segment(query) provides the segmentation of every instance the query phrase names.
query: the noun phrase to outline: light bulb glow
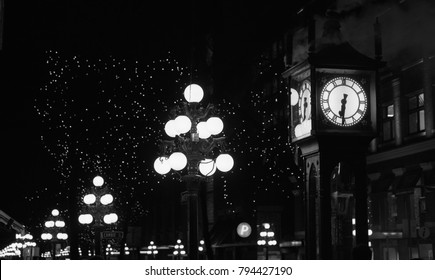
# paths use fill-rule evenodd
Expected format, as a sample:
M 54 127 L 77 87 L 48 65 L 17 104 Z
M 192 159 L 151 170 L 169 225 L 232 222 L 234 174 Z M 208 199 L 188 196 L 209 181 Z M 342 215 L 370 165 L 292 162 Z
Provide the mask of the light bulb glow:
M 164 129 L 166 133 L 169 137 L 176 137 L 178 133 L 177 134 L 176 124 L 175 120 L 169 120 L 166 124 Z
M 204 139 L 210 138 L 209 137 L 213 134 L 208 130 L 207 126 L 207 123 L 205 122 L 199 122 L 197 125 L 197 131 L 199 135 L 199 138 Z
M 113 200 L 114 200 L 112 195 L 110 194 L 106 194 L 104 195 L 100 198 L 100 202 L 104 205 L 107 205 L 113 202 Z
M 184 91 L 184 96 L 187 102 L 188 101 L 189 103 L 194 102 L 200 102 L 203 98 L 204 93 L 202 88 L 198 85 L 196 84 L 192 84 L 188 86 L 187 86 L 185 90 Z
M 208 131 L 210 131 L 211 134 L 216 135 L 222 132 L 224 125 L 221 119 L 217 117 L 212 117 L 208 119 L 206 123 Z
M 99 187 L 101 187 L 104 183 L 104 179 L 100 176 L 96 176 L 95 178 L 94 176 L 93 182 L 94 186 Z
M 230 171 L 233 167 L 234 165 L 234 161 L 231 155 L 227 154 L 220 154 L 216 159 L 216 167 L 222 172 L 226 172 Z
M 96 199 L 96 196 L 93 194 L 88 194 L 83 197 L 83 202 L 88 205 L 95 203 Z
M 179 152 L 175 152 L 171 154 L 169 158 L 169 163 L 171 168 L 176 171 L 179 171 L 186 167 L 187 163 L 187 158 L 183 153 Z
M 215 173 L 216 169 L 216 165 L 214 161 L 215 160 L 209 159 L 204 159 L 206 160 L 202 160 L 199 165 L 199 170 L 202 175 L 207 176 L 211 176 Z
M 178 134 L 183 134 L 189 132 L 192 124 L 190 118 L 184 115 L 179 115 L 181 116 L 176 117 L 175 122 L 175 127 Z
M 163 156 L 164 157 L 159 157 L 155 160 L 154 164 L 154 168 L 156 172 L 162 175 L 167 174 L 171 169 L 171 167 L 168 158 Z

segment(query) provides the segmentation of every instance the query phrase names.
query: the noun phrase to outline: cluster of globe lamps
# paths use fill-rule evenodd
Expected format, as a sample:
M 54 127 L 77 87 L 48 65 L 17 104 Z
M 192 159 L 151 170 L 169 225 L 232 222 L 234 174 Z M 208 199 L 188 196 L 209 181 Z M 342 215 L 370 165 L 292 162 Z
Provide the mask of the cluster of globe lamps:
M 97 196 L 94 194 L 88 194 L 83 197 L 84 203 L 89 206 L 98 205 L 97 200 Z M 118 222 L 118 215 L 115 213 L 111 213 L 104 215 L 103 220 L 105 224 L 112 224 Z M 110 205 L 113 201 L 113 196 L 108 193 L 99 196 L 99 202 L 104 206 Z M 91 224 L 94 220 L 93 214 L 81 214 L 78 219 L 81 224 Z M 96 176 L 93 180 L 93 185 L 96 187 L 101 187 L 104 183 L 104 179 L 100 176 Z
M 191 131 L 191 139 L 193 142 L 197 142 L 201 139 L 206 139 L 219 134 L 222 132 L 224 125 L 222 121 L 219 117 L 213 116 L 204 121 L 195 119 L 193 121 L 188 115 L 179 115 L 174 119 L 167 122 L 164 129 L 167 135 L 172 138 L 179 137 Z M 158 174 L 164 175 L 168 173 L 172 170 L 177 171 L 181 171 L 186 167 L 188 160 L 185 154 L 181 152 L 174 152 L 169 157 L 165 155 L 157 158 L 154 163 L 154 168 Z M 214 174 L 217 169 L 223 172 L 227 172 L 231 170 L 234 164 L 233 158 L 228 153 L 224 153 L 217 156 L 216 159 L 206 158 L 200 161 L 198 168 L 200 173 L 205 176 L 210 176 Z M 191 84 L 184 90 L 184 97 L 189 104 L 199 103 L 202 99 L 204 94 L 202 89 L 199 85 Z
M 59 231 L 65 227 L 65 223 L 64 221 L 60 219 L 59 214 L 60 214 L 58 210 L 54 209 L 51 213 L 53 219 L 46 221 L 44 225 L 47 230 L 55 231 Z M 55 238 L 59 240 L 65 240 L 68 238 L 68 234 L 63 232 L 57 232 Z M 51 233 L 47 232 L 41 234 L 41 238 L 44 240 L 52 240 L 54 237 Z

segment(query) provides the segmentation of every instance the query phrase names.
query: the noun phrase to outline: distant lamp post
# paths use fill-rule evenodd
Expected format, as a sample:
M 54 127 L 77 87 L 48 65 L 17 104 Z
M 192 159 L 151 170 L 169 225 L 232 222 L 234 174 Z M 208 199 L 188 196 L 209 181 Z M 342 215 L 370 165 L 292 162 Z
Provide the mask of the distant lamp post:
M 259 240 L 258 238 L 257 244 L 260 246 L 264 246 L 265 250 L 265 259 L 268 260 L 269 258 L 269 247 L 271 246 L 275 246 L 277 245 L 277 241 L 275 239 L 275 234 L 273 230 L 271 229 L 271 225 L 268 223 L 263 223 L 260 227 Z
M 150 241 L 149 245 L 148 246 L 146 251 L 145 252 L 148 256 L 152 256 L 153 259 L 155 259 L 157 254 L 158 254 L 158 250 L 156 245 L 155 245 L 154 241 Z
M 68 239 L 68 235 L 65 229 L 65 223 L 63 219 L 60 215 L 59 210 L 53 208 L 51 215 L 48 219 L 44 224 L 44 231 L 41 235 L 41 238 L 46 241 L 50 241 L 52 246 L 51 251 L 52 257 L 53 259 L 57 258 L 56 253 L 57 252 L 56 248 L 58 244 L 62 244 L 64 242 Z
M 100 176 L 96 176 L 93 180 L 93 186 L 91 192 L 83 196 L 83 201 L 85 205 L 81 211 L 85 213 L 79 215 L 78 219 L 80 224 L 85 225 L 89 225 L 93 224 L 95 231 L 95 255 L 101 256 L 101 231 L 105 225 L 110 225 L 115 224 L 118 220 L 118 215 L 110 211 L 113 205 L 114 197 L 107 191 L 109 191 L 107 187 L 103 187 L 104 179 Z
M 175 258 L 180 259 L 181 259 L 186 256 L 186 253 L 185 248 L 180 239 L 178 239 L 176 245 L 175 244 L 173 254 Z
M 172 119 L 167 122 L 164 128 L 167 135 L 175 140 L 163 140 L 161 146 L 161 154 L 154 162 L 154 168 L 157 173 L 164 175 L 168 173 L 172 170 L 176 171 L 180 171 L 186 168 L 188 173 L 181 178 L 187 184 L 187 191 L 185 195 L 187 202 L 188 253 L 190 259 L 198 259 L 198 195 L 201 181 L 214 174 L 216 169 L 222 172 L 227 172 L 231 170 L 234 164 L 233 157 L 226 152 L 225 137 L 217 137 L 223 130 L 224 125 L 222 120 L 216 116 L 216 111 L 213 105 L 209 103 L 206 108 L 199 106 L 204 94 L 202 89 L 199 85 L 191 84 L 184 90 L 184 96 L 187 102 L 183 102 L 183 106 L 176 106 L 172 111 Z

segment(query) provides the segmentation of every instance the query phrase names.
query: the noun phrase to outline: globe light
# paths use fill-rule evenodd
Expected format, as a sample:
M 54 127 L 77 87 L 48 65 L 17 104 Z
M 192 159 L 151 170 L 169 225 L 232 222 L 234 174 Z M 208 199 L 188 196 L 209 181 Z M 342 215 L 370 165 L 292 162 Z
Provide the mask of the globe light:
M 179 115 L 181 116 L 177 116 L 175 120 L 175 128 L 177 132 L 177 134 L 183 134 L 189 132 L 192 124 L 190 118 L 184 115 Z
M 59 220 L 55 222 L 55 226 L 58 227 L 63 228 L 61 227 L 65 227 L 65 222 L 63 221 L 59 221 Z
M 291 105 L 294 106 L 297 104 L 298 104 L 299 99 L 299 95 L 297 91 L 293 88 L 291 88 Z
M 68 236 L 66 233 L 59 233 L 56 235 L 57 239 L 62 240 L 66 240 Z
M 166 124 L 164 129 L 166 133 L 169 137 L 176 137 L 178 133 L 177 134 L 176 124 L 175 120 L 169 120 Z
M 55 224 L 54 221 L 46 221 L 45 223 L 45 227 L 49 228 L 54 227 Z
M 265 229 L 270 229 L 270 227 L 271 227 L 269 223 L 264 223 L 263 226 Z
M 96 196 L 93 194 L 88 194 L 84 196 L 83 200 L 85 204 L 89 205 L 95 203 L 96 200 Z
M 53 209 L 51 213 L 53 217 L 54 215 L 55 217 L 59 215 L 59 211 L 57 209 Z
M 96 176 L 95 178 L 94 176 L 93 182 L 94 186 L 99 187 L 101 187 L 104 183 L 104 179 L 100 176 Z
M 155 160 L 154 164 L 154 168 L 156 172 L 162 175 L 167 174 L 171 169 L 171 167 L 169 161 L 167 157 L 159 157 Z
M 172 169 L 176 171 L 179 171 L 183 169 L 187 164 L 187 158 L 183 153 L 179 152 L 175 152 L 171 154 L 169 158 L 169 164 Z
M 210 176 L 214 174 L 216 170 L 216 165 L 213 159 L 206 159 L 201 161 L 199 165 L 199 170 L 202 175 L 206 176 Z
M 93 219 L 92 215 L 90 214 L 81 214 L 78 218 L 79 222 L 82 224 L 88 224 L 92 223 Z
M 107 224 L 109 224 L 116 223 L 118 219 L 118 215 L 114 213 L 109 213 L 111 214 L 107 214 L 103 217 L 103 221 Z
M 110 194 L 106 194 L 104 195 L 100 198 L 100 200 L 101 204 L 106 205 L 107 205 L 113 202 L 113 196 Z
M 187 86 L 185 90 L 184 91 L 184 96 L 187 102 L 188 101 L 189 103 L 196 102 L 200 102 L 203 98 L 204 93 L 202 88 L 198 85 L 196 84 L 192 84 L 188 86 Z
M 234 165 L 234 161 L 230 154 L 220 154 L 216 159 L 216 167 L 222 172 L 226 172 L 230 171 L 233 167 Z
M 51 240 L 52 239 L 52 235 L 49 233 L 43 233 L 42 235 L 41 233 L 41 238 L 44 240 Z
M 224 125 L 221 119 L 217 117 L 211 117 L 206 121 L 208 132 L 209 130 L 211 134 L 216 135 L 222 132 Z
M 205 122 L 199 122 L 197 125 L 197 131 L 199 135 L 199 138 L 204 139 L 210 138 L 209 137 L 213 134 L 208 130 L 207 126 L 207 123 Z

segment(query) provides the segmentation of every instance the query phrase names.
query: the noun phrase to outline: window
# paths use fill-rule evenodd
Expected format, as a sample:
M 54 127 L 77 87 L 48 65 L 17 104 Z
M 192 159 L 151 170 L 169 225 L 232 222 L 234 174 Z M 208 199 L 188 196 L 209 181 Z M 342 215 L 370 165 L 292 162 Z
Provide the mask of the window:
M 382 107 L 382 142 L 387 142 L 392 140 L 395 138 L 394 123 L 394 106 L 392 103 Z
M 409 98 L 408 101 L 408 133 L 410 134 L 414 134 L 425 130 L 425 123 L 424 100 L 424 93 L 420 93 Z

